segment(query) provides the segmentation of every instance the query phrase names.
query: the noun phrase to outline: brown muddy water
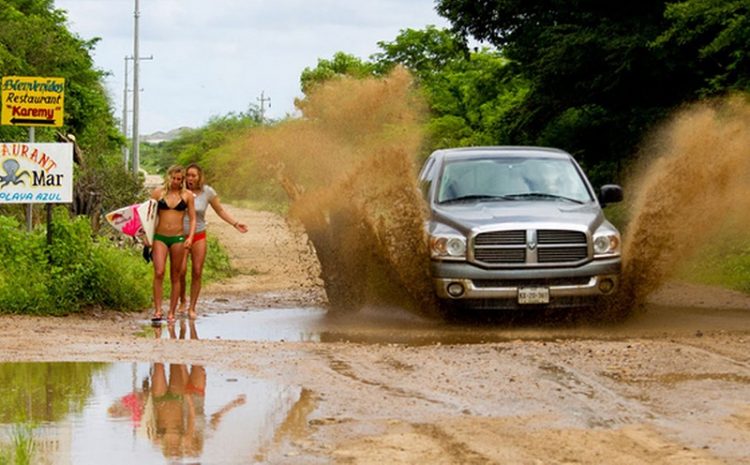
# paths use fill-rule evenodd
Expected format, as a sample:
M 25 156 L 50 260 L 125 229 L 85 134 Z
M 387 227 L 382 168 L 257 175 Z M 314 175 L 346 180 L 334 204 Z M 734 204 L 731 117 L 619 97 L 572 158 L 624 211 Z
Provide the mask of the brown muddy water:
M 294 421 L 307 421 L 296 414 L 311 400 L 304 390 L 291 386 L 283 386 L 202 366 L 164 363 L 41 363 L 0 363 L 0 373 L 4 381 L 0 385 L 0 450 L 11 450 L 10 441 L 21 425 L 28 425 L 25 435 L 34 439 L 36 463 L 85 465 L 151 463 L 252 463 L 263 458 L 265 448 L 294 431 Z
M 623 324 L 591 324 L 589 318 L 543 318 L 538 314 L 518 315 L 496 314 L 473 321 L 449 322 L 423 317 L 397 307 L 366 307 L 358 311 L 344 314 L 330 314 L 321 308 L 297 308 L 249 309 L 202 315 L 195 321 L 179 320 L 174 324 L 151 327 L 148 322 L 143 323 L 146 337 L 181 339 L 189 338 L 255 341 L 313 342 L 317 343 L 344 342 L 371 344 L 397 344 L 411 346 L 477 344 L 523 340 L 533 341 L 566 340 L 623 340 L 633 338 L 657 338 L 687 336 L 718 331 L 750 334 L 750 320 L 745 309 L 688 308 L 650 305 Z
M 628 190 L 635 197 L 631 204 L 631 221 L 625 236 L 624 263 L 625 305 L 639 304 L 670 277 L 679 266 L 688 260 L 705 245 L 714 243 L 720 232 L 730 227 L 738 232 L 739 237 L 746 237 L 750 226 L 750 107 L 747 96 L 738 96 L 692 104 L 676 114 L 660 128 L 654 131 L 644 145 L 641 155 L 641 163 Z
M 382 79 L 336 79 L 319 86 L 299 104 L 304 117 L 251 133 L 246 141 L 216 161 L 217 186 L 224 191 L 237 191 L 236 181 L 259 172 L 267 177 L 275 177 L 291 201 L 289 218 L 301 227 L 314 245 L 331 311 L 344 312 L 370 304 L 397 304 L 419 313 L 431 313 L 435 307 L 429 274 L 429 259 L 424 228 L 425 211 L 416 183 L 417 169 L 424 139 L 424 105 L 408 72 L 398 69 Z

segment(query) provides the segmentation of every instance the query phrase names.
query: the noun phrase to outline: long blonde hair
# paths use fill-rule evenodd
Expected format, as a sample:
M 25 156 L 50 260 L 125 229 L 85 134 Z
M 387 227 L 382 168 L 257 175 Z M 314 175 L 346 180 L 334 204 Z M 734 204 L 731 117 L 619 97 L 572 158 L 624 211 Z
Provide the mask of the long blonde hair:
M 185 181 L 184 176 L 186 171 L 184 167 L 180 165 L 173 165 L 169 167 L 164 178 L 164 182 L 162 192 L 162 197 L 166 195 L 170 188 L 172 177 L 173 179 L 174 174 L 179 173 L 183 173 L 183 180 L 180 186 L 180 196 L 185 190 Z

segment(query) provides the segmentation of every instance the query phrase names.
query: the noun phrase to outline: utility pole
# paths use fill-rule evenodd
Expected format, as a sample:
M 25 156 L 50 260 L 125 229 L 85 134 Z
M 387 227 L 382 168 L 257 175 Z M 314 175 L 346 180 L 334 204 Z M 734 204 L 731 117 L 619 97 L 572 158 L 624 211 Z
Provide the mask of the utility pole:
M 124 56 L 124 62 L 125 66 L 124 73 L 123 107 L 122 124 L 122 130 L 126 139 L 126 143 L 123 148 L 123 157 L 126 170 L 128 169 L 130 155 L 129 148 L 127 144 L 128 134 L 128 91 L 129 93 L 128 84 L 128 60 L 133 60 L 133 56 Z
M 264 91 L 262 91 L 261 96 L 257 99 L 260 103 L 260 123 L 262 126 L 265 122 L 265 102 L 268 102 L 268 106 L 270 109 L 271 105 L 270 103 L 272 98 L 268 97 L 268 98 L 264 97 Z
M 133 58 L 134 64 L 133 91 L 133 130 L 132 149 L 133 153 L 132 162 L 132 166 L 133 174 L 137 176 L 139 169 L 139 109 L 139 63 L 140 59 L 139 52 L 139 0 L 135 0 L 134 19 L 134 49 Z
M 123 102 L 122 131 L 127 141 L 128 138 L 128 93 L 132 91 L 128 86 L 129 82 L 128 63 L 129 59 L 134 61 L 134 56 L 125 56 L 124 60 L 125 62 L 124 79 Z M 124 164 L 126 169 L 129 167 L 130 161 L 130 147 L 126 144 L 123 149 Z M 139 58 L 139 60 L 153 60 L 153 54 L 152 56 Z M 139 89 L 140 92 L 143 89 Z

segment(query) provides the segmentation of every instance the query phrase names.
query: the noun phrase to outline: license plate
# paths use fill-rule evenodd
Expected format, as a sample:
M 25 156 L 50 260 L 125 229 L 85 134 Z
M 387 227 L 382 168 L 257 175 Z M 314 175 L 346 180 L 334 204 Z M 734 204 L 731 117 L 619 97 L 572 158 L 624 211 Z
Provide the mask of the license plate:
M 527 288 L 518 288 L 518 304 L 545 304 L 549 303 L 549 289 L 545 287 L 527 287 Z

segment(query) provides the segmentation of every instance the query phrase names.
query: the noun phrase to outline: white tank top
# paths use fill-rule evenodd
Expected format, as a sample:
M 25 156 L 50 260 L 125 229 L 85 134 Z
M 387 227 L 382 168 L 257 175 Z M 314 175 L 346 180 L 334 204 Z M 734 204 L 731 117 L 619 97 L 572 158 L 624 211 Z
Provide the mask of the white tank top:
M 196 216 L 196 227 L 195 231 L 196 233 L 204 231 L 206 227 L 205 215 L 210 201 L 217 195 L 214 189 L 208 185 L 204 185 L 202 191 L 196 195 L 194 192 L 194 201 Z M 185 215 L 184 222 L 184 230 L 185 234 L 189 234 L 189 219 L 187 215 Z

